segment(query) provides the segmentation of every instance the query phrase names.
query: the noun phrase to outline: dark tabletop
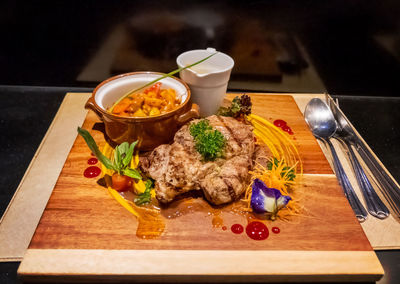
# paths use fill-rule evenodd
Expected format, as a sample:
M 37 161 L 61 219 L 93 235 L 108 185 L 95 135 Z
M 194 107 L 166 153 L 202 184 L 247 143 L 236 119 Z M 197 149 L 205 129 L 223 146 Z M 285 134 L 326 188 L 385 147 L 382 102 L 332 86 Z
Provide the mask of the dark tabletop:
M 340 107 L 395 178 L 400 181 L 400 126 L 400 83 L 400 5 L 398 1 L 335 1 L 288 0 L 264 1 L 128 1 L 21 1 L 5 0 L 0 2 L 0 132 L 0 171 L 0 216 L 4 212 L 45 133 L 67 92 L 89 92 L 101 81 L 115 74 L 139 70 L 170 71 L 176 68 L 175 57 L 187 49 L 212 47 L 234 56 L 235 64 L 229 86 L 229 91 L 293 92 L 314 93 L 327 92 L 339 99 Z M 400 251 L 376 251 L 385 271 L 385 276 L 380 283 L 400 283 Z M 0 284 L 17 282 L 16 273 L 19 263 L 0 263 Z

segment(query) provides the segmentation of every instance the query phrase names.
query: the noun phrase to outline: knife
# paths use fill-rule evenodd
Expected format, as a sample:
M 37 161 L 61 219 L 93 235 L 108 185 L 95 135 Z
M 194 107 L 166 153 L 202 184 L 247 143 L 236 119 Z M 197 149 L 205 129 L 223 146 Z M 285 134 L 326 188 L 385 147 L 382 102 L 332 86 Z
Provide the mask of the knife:
M 400 219 L 400 187 L 393 178 L 383 166 L 381 162 L 377 159 L 365 142 L 361 139 L 359 134 L 355 131 L 352 125 L 331 97 L 326 93 L 326 100 L 334 115 L 342 132 L 346 134 L 348 138 L 352 140 L 354 147 L 361 158 L 367 166 L 377 182 L 378 186 L 385 197 L 396 216 Z

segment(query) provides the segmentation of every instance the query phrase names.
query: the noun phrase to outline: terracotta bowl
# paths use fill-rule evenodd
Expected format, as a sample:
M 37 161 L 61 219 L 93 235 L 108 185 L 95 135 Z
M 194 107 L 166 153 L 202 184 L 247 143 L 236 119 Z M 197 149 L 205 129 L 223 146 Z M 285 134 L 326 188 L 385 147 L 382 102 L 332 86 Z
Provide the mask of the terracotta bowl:
M 139 149 L 144 150 L 152 150 L 157 146 L 172 141 L 174 135 L 179 128 L 191 119 L 199 117 L 199 110 L 197 105 L 190 103 L 191 93 L 189 87 L 180 79 L 173 77 L 164 78 L 161 81 L 163 88 L 173 88 L 181 99 L 182 103 L 178 108 L 172 111 L 158 116 L 146 117 L 122 117 L 105 111 L 112 106 L 114 102 L 129 91 L 137 88 L 163 75 L 162 73 L 152 72 L 133 72 L 115 76 L 104 81 L 97 86 L 86 103 L 85 108 L 90 109 L 96 113 L 100 119 L 104 122 L 106 134 L 112 141 L 118 144 L 126 141 L 131 143 L 137 140 Z

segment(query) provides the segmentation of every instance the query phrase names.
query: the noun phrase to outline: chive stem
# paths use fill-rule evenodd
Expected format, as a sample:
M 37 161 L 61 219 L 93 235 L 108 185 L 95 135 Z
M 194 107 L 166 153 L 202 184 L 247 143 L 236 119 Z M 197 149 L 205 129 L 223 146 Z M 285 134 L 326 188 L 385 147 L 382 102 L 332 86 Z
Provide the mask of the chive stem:
M 115 102 L 109 110 L 109 112 L 112 112 L 115 106 L 119 103 L 124 99 L 130 95 L 138 91 L 155 83 L 167 77 L 170 77 L 179 72 L 188 68 L 190 68 L 205 61 L 211 57 L 218 53 L 219 52 L 216 52 L 192 64 L 188 65 L 184 67 L 181 67 L 162 76 L 132 91 L 130 91 L 125 94 Z

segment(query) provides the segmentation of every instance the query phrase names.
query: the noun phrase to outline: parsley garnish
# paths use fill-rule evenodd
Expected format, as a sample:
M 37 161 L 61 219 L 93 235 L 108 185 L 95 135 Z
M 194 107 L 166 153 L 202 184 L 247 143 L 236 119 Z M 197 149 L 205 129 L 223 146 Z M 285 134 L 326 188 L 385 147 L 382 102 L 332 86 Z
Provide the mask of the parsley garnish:
M 196 123 L 190 125 L 189 130 L 195 142 L 195 148 L 198 153 L 200 153 L 205 161 L 213 161 L 218 158 L 223 156 L 223 152 L 226 142 L 225 138 L 220 131 L 214 130 L 207 119 L 203 119 Z

